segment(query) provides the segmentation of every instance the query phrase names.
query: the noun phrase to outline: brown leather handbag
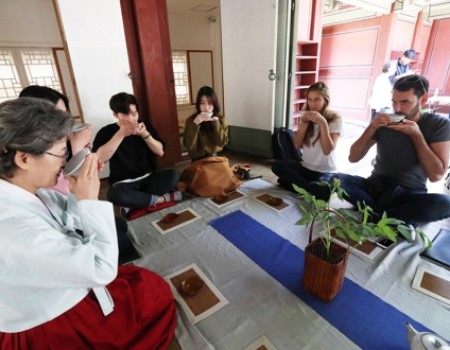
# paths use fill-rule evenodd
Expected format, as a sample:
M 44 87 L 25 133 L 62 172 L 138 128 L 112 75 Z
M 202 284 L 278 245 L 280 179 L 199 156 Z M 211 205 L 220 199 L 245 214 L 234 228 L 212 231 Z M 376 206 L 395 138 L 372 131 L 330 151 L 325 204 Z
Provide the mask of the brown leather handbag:
M 177 186 L 178 190 L 185 192 L 190 195 L 206 197 L 222 195 L 225 195 L 235 190 L 240 186 L 242 182 L 234 173 L 229 163 L 228 158 L 224 157 L 207 157 L 195 161 L 187 168 L 183 172 L 181 176 L 180 181 Z

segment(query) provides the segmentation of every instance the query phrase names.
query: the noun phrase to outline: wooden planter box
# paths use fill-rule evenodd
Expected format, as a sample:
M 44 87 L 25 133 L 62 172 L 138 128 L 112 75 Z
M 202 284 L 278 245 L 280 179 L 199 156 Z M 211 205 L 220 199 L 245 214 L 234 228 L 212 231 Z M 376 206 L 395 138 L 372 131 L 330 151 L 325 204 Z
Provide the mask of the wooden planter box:
M 306 246 L 305 251 L 305 262 L 302 283 L 302 287 L 315 295 L 321 299 L 327 302 L 331 301 L 337 294 L 342 287 L 345 276 L 346 267 L 348 256 L 348 249 L 345 248 L 335 243 L 331 243 L 330 251 L 331 255 L 335 257 L 335 263 L 329 263 L 316 255 L 325 249 L 320 238 L 317 238 Z

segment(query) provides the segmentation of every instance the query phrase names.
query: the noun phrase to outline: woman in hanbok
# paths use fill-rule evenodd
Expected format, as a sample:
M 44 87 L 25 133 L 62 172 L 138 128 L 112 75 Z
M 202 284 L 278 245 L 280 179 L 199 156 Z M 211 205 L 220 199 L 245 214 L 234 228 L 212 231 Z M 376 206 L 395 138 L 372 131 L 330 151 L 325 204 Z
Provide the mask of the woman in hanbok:
M 77 177 L 67 177 L 71 191 L 68 196 L 46 188 L 54 186 L 65 164 L 67 155 L 67 141 L 73 126 L 73 117 L 45 101 L 26 97 L 3 102 L 0 108 L 0 350 L 55 349 L 165 349 L 172 340 L 176 323 L 176 308 L 170 288 L 162 278 L 151 271 L 133 266 L 118 266 L 118 245 L 112 203 L 98 200 L 100 185 L 98 174 L 100 165 L 96 154 L 88 155 Z

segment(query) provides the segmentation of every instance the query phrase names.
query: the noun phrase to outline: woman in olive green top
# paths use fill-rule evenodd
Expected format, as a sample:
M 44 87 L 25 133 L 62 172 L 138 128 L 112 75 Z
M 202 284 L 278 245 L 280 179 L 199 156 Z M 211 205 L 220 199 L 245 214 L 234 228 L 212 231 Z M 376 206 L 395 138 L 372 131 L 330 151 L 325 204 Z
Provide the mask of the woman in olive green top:
M 228 143 L 228 126 L 225 119 L 220 113 L 220 107 L 216 93 L 211 87 L 205 86 L 199 89 L 196 100 L 196 110 L 186 121 L 183 143 L 186 147 L 190 158 L 194 161 L 205 157 L 216 156 L 218 152 L 222 151 L 224 146 Z

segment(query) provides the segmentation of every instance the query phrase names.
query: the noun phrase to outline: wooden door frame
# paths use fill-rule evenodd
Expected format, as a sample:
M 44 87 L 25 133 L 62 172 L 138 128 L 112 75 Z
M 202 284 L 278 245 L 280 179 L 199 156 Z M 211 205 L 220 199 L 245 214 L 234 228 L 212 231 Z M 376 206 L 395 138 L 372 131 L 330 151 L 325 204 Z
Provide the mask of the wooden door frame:
M 177 162 L 181 160 L 181 152 L 175 91 L 167 7 L 166 0 L 120 0 L 121 4 L 124 28 L 130 67 L 130 75 L 134 92 L 140 103 L 139 113 L 142 120 L 149 122 L 154 126 L 165 145 L 165 154 L 158 162 L 159 167 L 173 166 Z
M 133 0 L 120 0 L 124 29 L 130 68 L 129 77 L 132 82 L 133 92 L 140 103 L 139 110 L 141 118 L 148 116 L 148 110 L 145 98 L 145 88 L 141 81 L 142 73 L 139 54 L 140 51 L 138 41 L 138 36 L 135 25 L 135 14 L 133 6 Z

